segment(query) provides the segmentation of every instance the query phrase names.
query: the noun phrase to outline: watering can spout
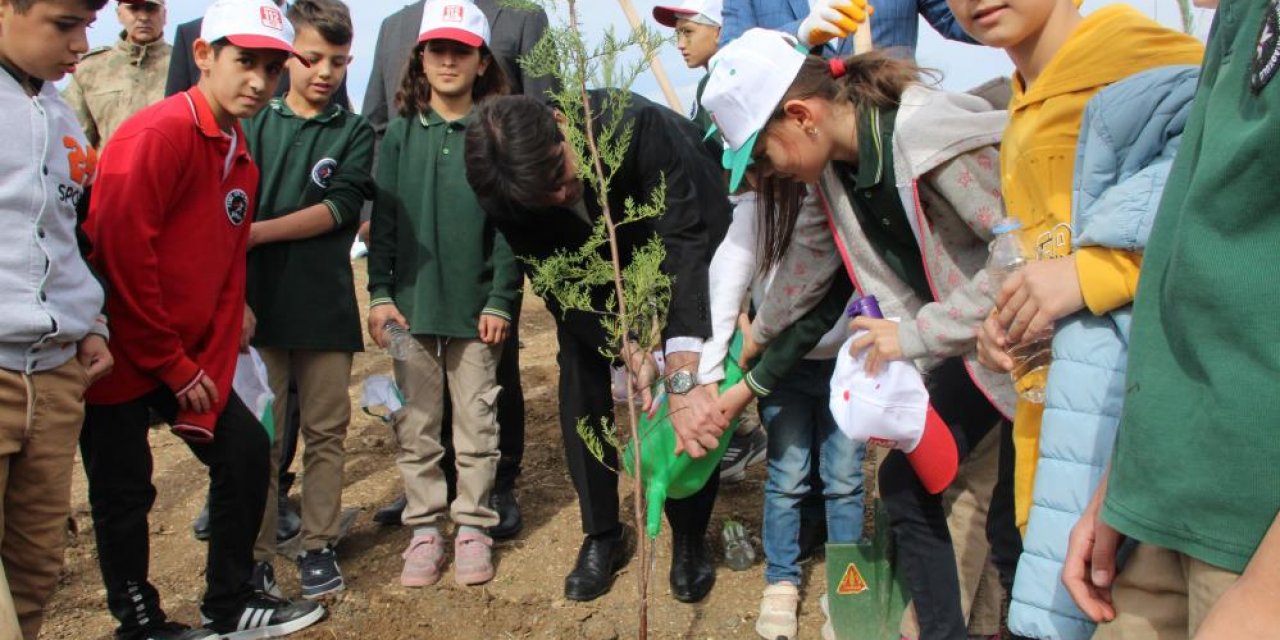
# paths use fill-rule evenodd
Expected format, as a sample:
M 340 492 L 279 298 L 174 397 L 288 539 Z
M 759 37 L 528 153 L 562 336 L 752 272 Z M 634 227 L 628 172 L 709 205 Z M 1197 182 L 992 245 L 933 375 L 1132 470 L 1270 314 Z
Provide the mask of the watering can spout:
M 667 496 L 667 487 L 665 482 L 657 481 L 650 484 L 646 493 L 647 505 L 647 512 L 646 533 L 650 539 L 656 539 L 660 533 L 665 501 Z

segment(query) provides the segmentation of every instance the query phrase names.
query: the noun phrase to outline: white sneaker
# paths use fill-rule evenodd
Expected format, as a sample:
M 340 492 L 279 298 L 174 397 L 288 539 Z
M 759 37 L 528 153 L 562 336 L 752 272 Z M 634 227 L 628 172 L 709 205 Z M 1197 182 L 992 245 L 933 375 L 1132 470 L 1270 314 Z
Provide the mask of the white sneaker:
M 350 251 L 350 257 L 352 261 L 368 255 L 368 249 L 364 242 L 358 237 L 354 241 Z
M 759 636 L 768 640 L 792 640 L 798 632 L 798 616 L 799 592 L 797 586 L 785 582 L 768 585 L 764 590 L 760 606 L 760 614 L 755 627 Z

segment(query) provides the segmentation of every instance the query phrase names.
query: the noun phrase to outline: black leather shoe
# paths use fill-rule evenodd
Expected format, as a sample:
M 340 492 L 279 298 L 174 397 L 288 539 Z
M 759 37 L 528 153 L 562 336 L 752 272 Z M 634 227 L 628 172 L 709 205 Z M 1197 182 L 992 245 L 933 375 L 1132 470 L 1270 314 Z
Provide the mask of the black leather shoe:
M 520 508 L 512 491 L 496 491 L 491 494 L 490 505 L 497 511 L 499 518 L 498 524 L 489 529 L 490 536 L 497 540 L 508 539 L 517 535 L 522 529 L 523 524 Z
M 210 534 L 210 520 L 208 499 L 206 496 L 206 500 L 200 512 L 193 522 L 192 526 L 193 534 L 196 540 L 203 541 L 208 541 Z
M 373 514 L 373 520 L 377 523 L 388 526 L 402 526 L 402 514 L 407 505 L 407 497 L 402 495 Z
M 680 602 L 691 603 L 700 601 L 710 592 L 716 581 L 716 576 L 703 535 L 677 532 L 673 532 L 672 563 L 670 573 L 670 585 L 673 596 Z
M 579 601 L 588 601 L 596 599 L 609 591 L 614 579 L 614 574 L 624 566 L 628 560 L 627 543 L 624 535 L 621 531 L 616 534 L 601 536 L 588 536 L 584 539 L 574 570 L 565 578 L 565 597 L 570 600 Z
M 300 515 L 283 492 L 279 497 L 278 508 L 277 530 L 276 535 L 278 543 L 285 543 L 301 533 L 302 523 Z

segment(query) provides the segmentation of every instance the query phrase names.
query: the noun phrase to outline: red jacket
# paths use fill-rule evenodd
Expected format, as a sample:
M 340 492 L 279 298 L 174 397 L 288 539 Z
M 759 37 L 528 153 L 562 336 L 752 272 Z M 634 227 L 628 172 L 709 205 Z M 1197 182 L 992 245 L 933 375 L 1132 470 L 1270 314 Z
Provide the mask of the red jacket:
M 241 125 L 234 124 L 234 141 L 220 130 L 204 95 L 196 88 L 141 110 L 118 129 L 102 154 L 85 227 L 94 247 L 90 260 L 108 282 L 107 316 L 111 319 L 114 371 L 86 392 L 89 403 L 112 404 L 133 400 L 163 385 L 180 395 L 204 372 L 217 384 L 219 402 L 207 413 L 180 412 L 173 428 L 180 436 L 199 441 L 212 439 L 215 424 L 231 392 L 245 305 L 246 246 L 260 172 L 248 154 Z

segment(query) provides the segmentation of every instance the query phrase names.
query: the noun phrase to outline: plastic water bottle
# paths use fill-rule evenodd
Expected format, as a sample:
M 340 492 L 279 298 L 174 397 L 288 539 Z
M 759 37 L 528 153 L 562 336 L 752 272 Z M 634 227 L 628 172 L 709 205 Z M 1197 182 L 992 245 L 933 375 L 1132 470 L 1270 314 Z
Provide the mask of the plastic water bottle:
M 413 356 L 423 351 L 423 347 L 417 341 L 405 328 L 393 321 L 388 321 L 383 328 L 387 343 L 387 351 L 395 361 L 407 361 Z
M 735 520 L 727 519 L 724 524 L 722 534 L 726 564 L 734 571 L 744 571 L 749 569 L 753 566 L 755 559 L 755 552 L 744 526 Z
M 1007 353 L 1015 361 L 1011 374 L 1015 388 L 1021 398 L 1032 403 L 1044 403 L 1045 387 L 1051 359 L 1051 348 L 1052 334 L 1047 334 L 1036 336 L 1024 336 L 1023 341 L 1008 348 Z M 994 277 L 996 286 L 1000 287 L 1011 275 L 1024 267 L 1028 259 L 1020 238 L 1021 222 L 1007 218 L 993 228 L 996 237 L 991 244 L 988 267 Z

